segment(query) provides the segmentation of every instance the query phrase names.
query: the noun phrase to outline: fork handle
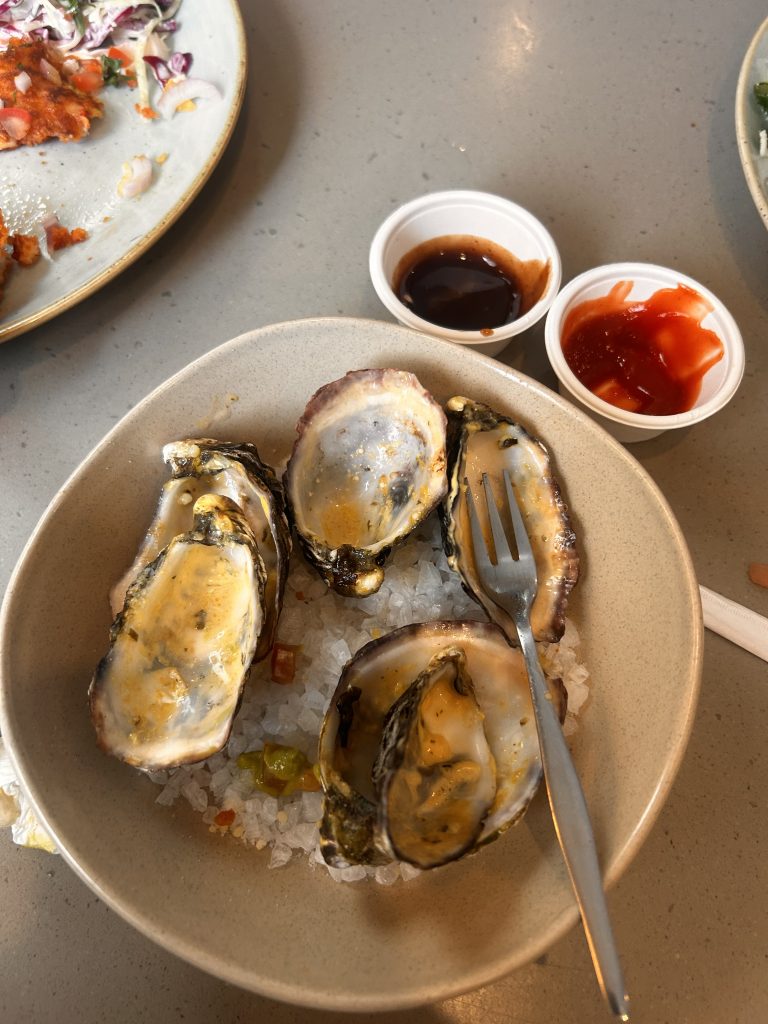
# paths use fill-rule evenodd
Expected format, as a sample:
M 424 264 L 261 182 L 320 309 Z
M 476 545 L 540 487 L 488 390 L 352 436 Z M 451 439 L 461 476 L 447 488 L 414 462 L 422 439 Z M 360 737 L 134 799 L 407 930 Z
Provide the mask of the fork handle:
M 532 632 L 528 622 L 514 619 L 528 673 L 548 796 L 555 828 L 579 907 L 587 940 L 600 988 L 612 1012 L 622 1021 L 629 1021 L 629 1001 L 610 922 L 592 828 L 583 791 L 551 699 L 551 695 L 540 666 Z

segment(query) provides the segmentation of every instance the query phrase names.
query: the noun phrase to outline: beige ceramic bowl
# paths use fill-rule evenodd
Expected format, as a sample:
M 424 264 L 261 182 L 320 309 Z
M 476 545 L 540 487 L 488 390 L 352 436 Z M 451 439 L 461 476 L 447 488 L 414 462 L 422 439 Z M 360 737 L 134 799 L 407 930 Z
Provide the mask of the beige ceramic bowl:
M 673 781 L 689 734 L 699 684 L 702 632 L 697 586 L 684 540 L 666 502 L 638 464 L 597 425 L 552 392 L 485 357 L 395 325 L 349 319 L 305 320 L 264 328 L 234 340 L 189 366 L 139 405 L 107 436 L 60 491 L 32 537 L 9 586 L 0 623 L 0 724 L 25 787 L 70 864 L 104 901 L 156 942 L 221 978 L 271 997 L 312 1006 L 360 1011 L 428 1003 L 486 983 L 537 956 L 577 921 L 577 912 L 544 797 L 540 792 L 523 821 L 479 855 L 387 890 L 369 883 L 338 885 L 297 857 L 284 869 L 268 871 L 267 855 L 211 833 L 187 806 L 158 807 L 154 784 L 96 749 L 85 697 L 92 670 L 107 646 L 109 587 L 128 564 L 152 514 L 164 472 L 159 449 L 168 440 L 203 434 L 256 441 L 267 459 L 285 455 L 307 398 L 316 388 L 353 368 L 393 366 L 411 370 L 442 400 L 459 391 L 519 417 L 549 444 L 572 510 L 583 559 L 583 575 L 570 608 L 583 636 L 592 694 L 571 745 L 592 814 L 597 844 L 609 885 L 620 876 L 646 837 Z

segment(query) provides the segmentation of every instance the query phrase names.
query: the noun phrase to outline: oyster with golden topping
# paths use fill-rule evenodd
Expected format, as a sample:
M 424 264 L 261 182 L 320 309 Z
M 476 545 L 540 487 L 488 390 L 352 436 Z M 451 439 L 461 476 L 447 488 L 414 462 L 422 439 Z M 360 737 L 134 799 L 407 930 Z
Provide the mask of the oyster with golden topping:
M 264 590 L 266 575 L 251 527 L 239 507 L 224 495 L 205 494 L 194 501 L 192 530 L 174 538 L 139 574 L 128 589 L 123 608 L 112 624 L 110 649 L 98 666 L 89 691 L 91 714 L 100 747 L 127 763 L 148 770 L 199 761 L 218 751 L 226 742 L 264 622 Z
M 402 541 L 431 512 L 446 492 L 445 414 L 412 373 L 393 369 L 369 369 L 349 372 L 346 376 L 323 387 L 311 398 L 297 426 L 297 436 L 284 478 L 290 513 L 306 555 L 329 586 L 347 596 L 363 597 L 378 590 L 384 578 L 384 565 L 393 546 Z

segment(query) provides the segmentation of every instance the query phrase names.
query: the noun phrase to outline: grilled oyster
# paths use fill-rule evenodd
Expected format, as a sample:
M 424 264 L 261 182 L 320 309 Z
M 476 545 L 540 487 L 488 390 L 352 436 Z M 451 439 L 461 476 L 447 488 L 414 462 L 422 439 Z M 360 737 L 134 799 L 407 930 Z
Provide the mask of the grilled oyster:
M 112 624 L 110 649 L 97 668 L 89 692 L 91 714 L 100 747 L 120 759 L 142 769 L 158 769 L 201 760 L 218 751 L 227 740 L 243 686 L 263 626 L 265 571 L 250 524 L 237 505 L 226 496 L 205 494 L 194 503 L 192 531 L 176 537 L 140 573 L 128 589 L 123 609 Z
M 445 413 L 411 373 L 392 369 L 371 369 L 350 372 L 344 377 L 323 387 L 311 398 L 297 426 L 297 436 L 284 478 L 289 510 L 306 554 L 329 586 L 344 595 L 362 597 L 378 591 L 384 576 L 383 566 L 393 546 L 404 539 L 434 508 L 448 489 L 445 473 Z
M 578 579 L 579 562 L 567 507 L 551 468 L 549 456 L 545 446 L 512 420 L 481 404 L 456 396 L 448 401 L 449 490 L 440 510 L 444 546 L 450 565 L 461 575 L 466 591 L 481 604 L 492 621 L 497 608 L 484 594 L 475 566 L 466 494 L 467 485 L 478 493 L 482 474 L 487 473 L 494 487 L 499 489 L 499 507 L 504 508 L 502 474 L 504 468 L 509 471 L 533 551 L 537 570 L 538 588 L 531 612 L 531 625 L 536 640 L 554 642 L 561 638 L 565 628 L 565 613 L 568 596 Z
M 522 655 L 510 647 L 499 628 L 489 623 L 459 621 L 424 623 L 403 627 L 364 646 L 346 665 L 327 712 L 320 735 L 319 762 L 325 797 L 320 833 L 323 857 L 335 867 L 351 863 L 378 864 L 397 857 L 423 868 L 440 866 L 494 839 L 522 816 L 538 786 L 542 772 L 534 715 Z M 565 714 L 565 692 L 559 680 L 549 680 L 562 719 Z M 430 781 L 441 797 L 428 815 L 422 798 Z M 463 773 L 465 783 L 441 807 L 442 796 Z M 434 724 L 442 717 L 451 724 L 448 728 Z M 440 703 L 452 713 L 436 715 Z M 438 751 L 446 756 L 434 763 Z
M 248 443 L 221 442 L 210 439 L 189 439 L 168 444 L 163 447 L 163 458 L 172 470 L 173 478 L 164 485 L 153 522 L 131 567 L 113 589 L 110 598 L 113 616 L 121 610 L 128 587 L 141 572 L 175 537 L 192 529 L 193 508 L 196 501 L 203 494 L 227 495 L 242 510 L 256 540 L 266 573 L 264 608 L 264 625 L 255 656 L 257 662 L 268 654 L 273 644 L 282 603 L 291 547 L 290 531 L 285 514 L 282 487 L 270 467 L 261 460 L 255 446 Z

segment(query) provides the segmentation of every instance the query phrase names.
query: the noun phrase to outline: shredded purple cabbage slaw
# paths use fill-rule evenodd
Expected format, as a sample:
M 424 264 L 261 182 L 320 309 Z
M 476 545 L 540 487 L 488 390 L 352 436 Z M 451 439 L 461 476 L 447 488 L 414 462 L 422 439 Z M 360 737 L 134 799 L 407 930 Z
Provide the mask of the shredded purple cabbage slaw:
M 41 39 L 52 44 L 64 54 L 98 57 L 114 46 L 132 56 L 137 79 L 139 105 L 146 106 L 149 102 L 148 68 L 161 87 L 173 79 L 184 79 L 192 64 L 192 54 L 172 52 L 167 39 L 178 27 L 177 12 L 183 0 L 154 0 L 142 3 L 127 3 L 123 0 L 0 0 L 0 46 L 15 38 Z

